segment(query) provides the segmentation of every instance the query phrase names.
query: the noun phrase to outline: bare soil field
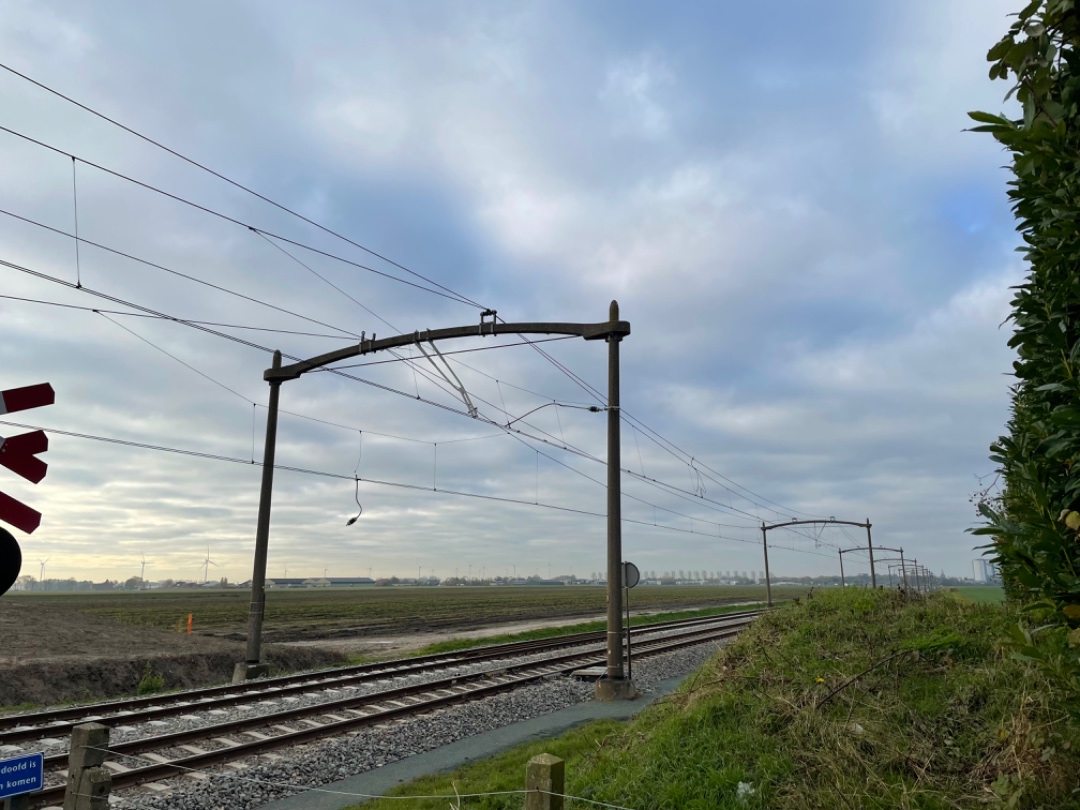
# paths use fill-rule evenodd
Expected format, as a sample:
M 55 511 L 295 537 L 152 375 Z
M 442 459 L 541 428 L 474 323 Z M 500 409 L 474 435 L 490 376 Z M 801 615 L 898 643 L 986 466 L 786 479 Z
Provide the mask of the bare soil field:
M 18 706 L 29 703 L 46 705 L 62 702 L 135 695 L 148 663 L 153 673 L 163 677 L 165 689 L 189 688 L 229 680 L 234 664 L 244 658 L 244 645 L 240 642 L 129 625 L 112 619 L 95 616 L 64 605 L 37 603 L 33 600 L 4 598 L 0 600 L 0 706 Z M 341 653 L 318 648 L 271 645 L 266 648 L 266 657 L 277 669 L 290 670 L 332 665 L 343 660 Z
M 234 664 L 243 659 L 249 592 L 239 590 L 177 591 L 158 592 L 66 593 L 9 593 L 0 599 L 0 708 L 134 695 L 147 667 L 164 678 L 164 689 L 186 688 L 228 681 Z M 602 587 L 476 587 L 468 588 L 396 588 L 287 590 L 267 592 L 264 657 L 278 672 L 333 665 L 351 656 L 390 658 L 451 637 L 481 637 L 601 618 L 607 597 Z M 764 588 L 653 587 L 636 589 L 630 597 L 635 613 L 706 607 L 763 599 Z M 773 589 L 776 599 L 799 594 L 805 589 Z M 193 614 L 194 633 L 184 633 L 188 614 Z
M 471 587 L 393 587 L 272 589 L 266 593 L 264 640 L 269 642 L 300 641 L 338 637 L 398 634 L 405 632 L 446 632 L 500 623 L 562 617 L 575 618 L 603 613 L 606 608 L 606 589 L 600 586 L 520 587 L 475 586 Z M 68 607 L 83 613 L 141 627 L 172 631 L 183 627 L 188 615 L 193 613 L 195 633 L 233 640 L 244 640 L 247 627 L 250 593 L 244 589 L 201 589 L 91 593 L 8 593 L 2 599 Z M 636 587 L 630 596 L 633 609 L 683 609 L 689 606 L 714 606 L 752 600 L 765 601 L 765 587 L 654 587 Z M 775 598 L 805 593 L 804 588 L 773 588 Z

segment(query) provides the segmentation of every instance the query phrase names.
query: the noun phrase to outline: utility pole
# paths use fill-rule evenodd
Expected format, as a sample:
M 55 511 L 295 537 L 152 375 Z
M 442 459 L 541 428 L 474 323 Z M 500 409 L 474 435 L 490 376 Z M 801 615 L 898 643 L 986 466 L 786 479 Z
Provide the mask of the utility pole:
M 275 459 L 278 410 L 281 380 L 271 379 L 259 507 L 258 511 L 247 646 L 245 662 L 237 664 L 234 669 L 233 682 L 237 683 L 265 675 L 269 672 L 269 665 L 261 662 L 262 627 L 265 609 L 265 578 L 268 550 L 271 503 Z M 275 351 L 273 356 L 272 371 L 280 371 L 282 356 L 280 351 Z
M 623 336 L 613 331 L 607 335 L 608 348 L 608 408 L 607 489 L 608 493 L 607 512 L 607 675 L 596 683 L 595 692 L 597 699 L 607 701 L 633 698 L 636 694 L 633 684 L 625 675 L 623 666 L 622 611 L 621 490 L 621 432 L 619 347 Z M 619 322 L 619 309 L 617 301 L 612 300 L 609 310 L 609 322 L 613 324 Z
M 867 516 L 866 521 L 866 527 L 871 576 L 872 584 L 872 588 L 876 590 L 876 574 L 874 562 L 873 549 L 871 535 L 871 525 L 870 520 Z
M 766 524 L 762 521 L 762 532 L 765 572 L 765 578 L 767 590 L 767 606 L 771 608 L 773 604 L 771 592 L 771 586 L 769 566 L 767 540 L 767 529 Z

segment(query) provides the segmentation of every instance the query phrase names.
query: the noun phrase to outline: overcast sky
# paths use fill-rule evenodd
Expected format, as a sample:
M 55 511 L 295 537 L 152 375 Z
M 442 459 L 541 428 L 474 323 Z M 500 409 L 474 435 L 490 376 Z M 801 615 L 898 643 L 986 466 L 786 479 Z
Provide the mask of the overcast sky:
M 480 303 L 508 321 L 605 321 L 612 298 L 634 330 L 621 347 L 624 423 L 622 466 L 666 486 L 624 477 L 624 555 L 645 570 L 761 570 L 760 523 L 818 516 L 873 523 L 874 540 L 947 574 L 971 575 L 976 477 L 992 472 L 987 449 L 1008 418 L 1008 288 L 1023 276 L 1004 188 L 1006 157 L 987 136 L 965 133 L 967 110 L 1001 111 L 1006 85 L 988 81 L 985 55 L 1021 4 L 991 0 L 734 3 L 730 2 L 191 2 L 168 4 L 0 1 L 0 61 L 406 267 L 419 277 L 287 214 L 6 71 L 0 71 L 0 125 L 60 151 L 0 131 L 0 258 L 40 275 L 0 266 L 0 388 L 52 382 L 56 405 L 5 417 L 32 426 L 240 459 L 232 463 L 51 433 L 48 477 L 37 487 L 0 470 L 0 489 L 44 513 L 41 528 L 20 538 L 27 574 L 98 579 L 137 576 L 201 579 L 209 548 L 209 577 L 250 578 L 267 404 L 268 349 L 303 358 L 355 343 L 357 337 L 480 323 Z M 448 357 L 480 418 L 416 349 L 348 373 L 394 391 L 322 372 L 283 385 L 277 463 L 339 476 L 277 472 L 268 575 L 575 574 L 605 569 L 605 528 L 604 513 L 606 415 L 576 408 L 599 400 L 533 347 L 514 346 Z M 774 573 L 837 573 L 837 549 L 864 542 L 862 529 L 770 533 Z M 569 339 L 540 348 L 606 396 L 606 344 Z M 242 338 L 254 347 L 172 321 L 63 308 L 9 297 L 131 313 L 92 291 Z M 238 225 L 87 165 L 91 162 L 240 221 Z M 442 353 L 521 342 L 474 338 L 439 344 Z M 526 501 L 530 506 L 433 492 L 432 488 Z M 248 225 L 324 252 L 263 236 Z M 81 246 L 76 256 L 74 178 Z

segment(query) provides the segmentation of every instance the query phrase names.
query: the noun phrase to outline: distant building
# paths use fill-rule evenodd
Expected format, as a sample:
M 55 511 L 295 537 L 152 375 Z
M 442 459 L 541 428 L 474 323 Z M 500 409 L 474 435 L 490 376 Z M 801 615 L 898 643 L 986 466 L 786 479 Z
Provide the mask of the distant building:
M 975 581 L 983 583 L 988 583 L 997 581 L 1000 577 L 997 567 L 989 560 L 985 558 L 978 558 L 972 561 L 973 567 L 973 577 Z
M 283 578 L 266 579 L 266 588 L 337 587 L 347 587 L 374 586 L 376 581 L 369 577 L 336 577 L 314 578 Z

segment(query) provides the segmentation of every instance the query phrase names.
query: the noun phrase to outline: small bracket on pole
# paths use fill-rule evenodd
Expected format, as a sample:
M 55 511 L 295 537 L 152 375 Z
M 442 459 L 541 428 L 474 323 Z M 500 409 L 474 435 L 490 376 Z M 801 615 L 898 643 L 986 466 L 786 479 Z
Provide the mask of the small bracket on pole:
M 497 311 L 492 309 L 487 309 L 481 312 L 481 319 L 479 327 L 479 335 L 484 337 L 485 333 L 484 329 L 487 324 L 486 318 L 491 317 L 490 326 L 490 334 L 494 334 L 494 329 L 497 315 Z

